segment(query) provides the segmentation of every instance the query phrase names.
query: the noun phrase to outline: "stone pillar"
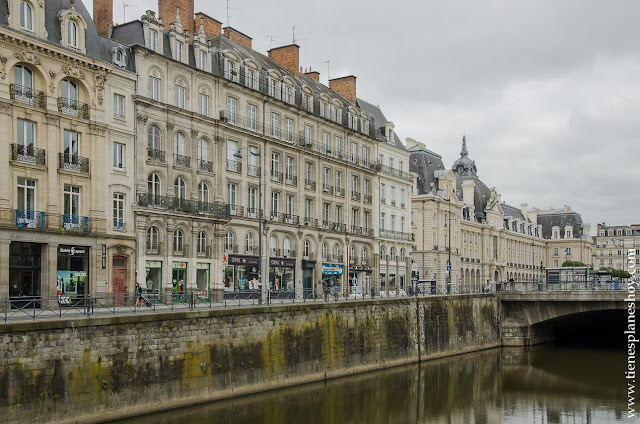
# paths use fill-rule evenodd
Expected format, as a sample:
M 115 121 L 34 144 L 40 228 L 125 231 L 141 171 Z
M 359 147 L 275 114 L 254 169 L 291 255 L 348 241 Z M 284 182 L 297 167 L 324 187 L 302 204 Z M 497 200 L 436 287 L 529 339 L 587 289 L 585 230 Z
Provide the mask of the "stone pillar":
M 10 240 L 6 240 L 2 239 L 4 240 L 0 240 L 0 298 L 8 298 L 9 294 L 9 254 Z

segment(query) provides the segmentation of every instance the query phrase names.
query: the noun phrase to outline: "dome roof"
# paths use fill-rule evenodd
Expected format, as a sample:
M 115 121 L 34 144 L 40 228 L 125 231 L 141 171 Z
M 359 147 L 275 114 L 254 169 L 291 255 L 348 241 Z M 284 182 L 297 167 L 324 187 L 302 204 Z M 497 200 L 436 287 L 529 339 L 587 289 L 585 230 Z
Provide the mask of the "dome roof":
M 468 157 L 468 152 L 466 146 L 466 136 L 463 136 L 463 141 L 461 153 L 461 157 L 455 161 L 452 167 L 453 172 L 456 177 L 465 176 L 477 176 L 477 169 L 474 161 Z

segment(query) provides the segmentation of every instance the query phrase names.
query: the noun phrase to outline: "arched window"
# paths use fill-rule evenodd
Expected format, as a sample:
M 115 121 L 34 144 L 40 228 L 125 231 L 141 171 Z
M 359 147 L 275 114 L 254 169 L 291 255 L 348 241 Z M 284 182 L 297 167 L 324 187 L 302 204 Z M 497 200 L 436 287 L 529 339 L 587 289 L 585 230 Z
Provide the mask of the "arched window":
M 395 247 L 391 247 L 390 252 L 391 260 L 396 260 L 397 252 L 396 248 Z
M 31 31 L 33 31 L 33 11 L 31 7 L 28 3 L 23 1 L 20 5 L 20 24 L 21 28 Z
M 234 234 L 231 230 L 227 230 L 225 236 L 225 250 L 229 251 L 233 251 L 235 246 L 235 238 Z
M 205 203 L 209 203 L 209 188 L 207 183 L 203 181 L 201 181 L 198 186 L 199 198 L 200 202 Z
M 404 262 L 406 259 L 406 252 L 404 248 L 402 248 L 400 252 L 400 260 Z
M 209 156 L 208 143 L 205 139 L 202 139 L 198 140 L 198 161 L 200 162 L 209 160 Z
M 249 254 L 254 254 L 254 237 L 252 233 L 250 232 L 248 232 L 246 236 L 246 253 Z
M 198 235 L 198 253 L 202 254 L 206 253 L 207 247 L 207 237 L 205 232 L 204 231 L 200 231 Z
M 174 233 L 173 243 L 174 247 L 174 252 L 182 252 L 183 250 L 184 244 L 183 246 L 184 237 L 183 233 L 181 229 L 177 229 Z
M 184 135 L 181 133 L 176 133 L 176 134 L 174 138 L 174 154 L 177 156 L 186 156 L 186 143 Z
M 150 126 L 148 130 L 148 148 L 150 149 L 157 150 L 161 150 L 161 137 L 160 130 L 155 126 Z
M 328 247 L 326 243 L 322 243 L 322 258 L 323 260 L 327 260 L 328 258 Z
M 186 197 L 186 184 L 184 180 L 179 177 L 175 179 L 174 186 L 175 192 L 174 196 L 179 199 L 184 200 Z
M 355 250 L 355 246 L 353 245 L 351 245 L 349 249 L 349 253 L 350 259 L 355 260 L 356 255 Z
M 336 243 L 334 244 L 333 253 L 333 260 L 335 261 L 339 261 L 340 259 L 340 247 L 338 243 Z
M 383 245 L 380 250 L 380 256 L 381 260 L 387 260 L 386 248 Z
M 33 72 L 28 68 L 17 64 L 14 68 L 14 99 L 24 103 L 33 104 L 34 100 L 33 85 Z
M 76 48 L 78 47 L 77 42 L 78 44 L 78 30 L 77 26 L 75 22 L 71 20 L 67 20 L 67 42 L 68 46 Z
M 68 114 L 77 115 L 78 111 L 78 91 L 77 84 L 67 79 L 63 79 L 61 82 L 61 102 L 62 112 Z
M 148 193 L 149 195 L 154 197 L 159 196 L 161 196 L 161 183 L 160 176 L 156 173 L 151 173 L 148 178 Z
M 149 251 L 157 251 L 158 249 L 159 237 L 159 232 L 157 228 L 158 227 L 152 226 L 148 228 L 147 232 L 147 236 L 146 243 L 148 252 Z
M 277 240 L 275 236 L 271 236 L 269 240 L 270 257 L 271 256 L 278 256 L 277 247 Z
M 303 256 L 309 258 L 310 254 L 310 241 L 307 239 L 304 240 L 303 249 Z
M 363 247 L 361 253 L 362 264 L 367 264 L 368 258 L 368 252 L 366 247 Z
M 291 240 L 287 237 L 285 237 L 283 241 L 284 258 L 285 257 L 289 257 L 291 254 Z

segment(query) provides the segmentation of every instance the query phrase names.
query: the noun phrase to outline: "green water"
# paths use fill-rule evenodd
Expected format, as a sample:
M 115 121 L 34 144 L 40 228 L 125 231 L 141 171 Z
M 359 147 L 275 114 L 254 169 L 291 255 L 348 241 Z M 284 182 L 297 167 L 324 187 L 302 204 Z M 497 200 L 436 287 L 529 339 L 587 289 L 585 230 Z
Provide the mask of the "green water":
M 534 424 L 631 423 L 636 421 L 627 419 L 626 383 L 624 376 L 626 361 L 625 353 L 602 349 L 564 348 L 540 345 L 528 351 L 521 349 L 497 349 L 469 354 L 322 383 L 314 384 L 139 417 L 122 422 L 149 424 L 194 424 L 198 423 L 233 424 L 343 424 L 434 423 L 458 424 L 529 423 Z

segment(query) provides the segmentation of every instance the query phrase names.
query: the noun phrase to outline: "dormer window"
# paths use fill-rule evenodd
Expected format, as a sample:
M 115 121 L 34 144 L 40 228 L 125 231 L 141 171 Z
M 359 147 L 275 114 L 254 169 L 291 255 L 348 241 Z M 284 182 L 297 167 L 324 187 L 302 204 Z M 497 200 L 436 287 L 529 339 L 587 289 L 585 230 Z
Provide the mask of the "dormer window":
M 67 42 L 68 46 L 75 48 L 78 48 L 78 30 L 77 26 L 75 22 L 71 20 L 70 19 L 67 23 Z
M 21 28 L 29 31 L 33 31 L 33 10 L 30 4 L 23 1 L 20 5 L 20 24 Z
M 207 68 L 207 55 L 205 51 L 200 50 L 199 52 L 198 59 L 198 69 L 202 70 L 206 70 Z
M 158 32 L 155 30 L 150 30 L 149 35 L 149 48 L 154 51 L 157 51 L 158 41 Z
M 121 47 L 114 47 L 112 50 L 112 59 L 114 64 L 122 68 L 125 67 L 126 63 L 126 55 L 125 50 Z
M 327 118 L 327 103 L 325 102 L 321 102 L 320 105 L 320 114 L 323 118 Z
M 236 82 L 238 82 L 238 73 L 237 69 L 236 62 L 232 61 L 233 60 L 226 59 L 226 64 L 225 77 L 230 80 Z
M 181 41 L 175 40 L 174 47 L 174 59 L 181 62 L 183 61 L 183 44 Z
M 284 98 L 283 100 L 287 103 L 292 104 L 293 102 L 292 90 L 290 86 L 289 85 L 285 85 L 284 90 Z

